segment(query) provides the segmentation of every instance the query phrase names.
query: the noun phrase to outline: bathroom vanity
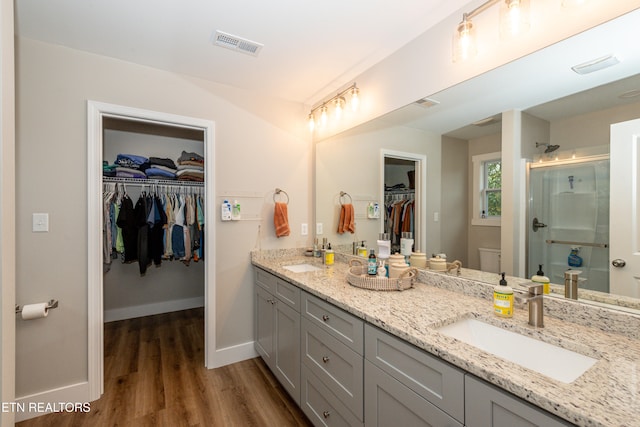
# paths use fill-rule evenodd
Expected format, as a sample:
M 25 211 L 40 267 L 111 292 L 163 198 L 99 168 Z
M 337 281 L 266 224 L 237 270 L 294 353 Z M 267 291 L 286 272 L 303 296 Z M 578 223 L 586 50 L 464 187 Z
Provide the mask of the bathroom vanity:
M 400 292 L 382 292 L 359 289 L 346 283 L 347 263 L 339 262 L 332 266 L 317 265 L 315 271 L 292 272 L 282 266 L 316 263 L 313 259 L 285 251 L 253 252 L 252 261 L 255 267 L 256 349 L 278 379 L 315 425 L 349 425 L 386 426 L 390 425 L 501 426 L 535 425 L 544 426 L 579 425 L 590 426 L 629 425 L 640 419 L 640 340 L 623 329 L 614 333 L 568 320 L 570 311 L 583 318 L 590 309 L 579 303 L 546 299 L 545 329 L 537 329 L 527 325 L 527 308 L 519 306 L 513 319 L 498 319 L 492 316 L 490 294 L 492 286 L 445 274 L 422 271 L 414 288 Z M 554 379 L 438 332 L 438 328 L 470 317 L 597 359 L 596 363 L 570 383 Z M 619 320 L 632 328 L 640 323 L 638 315 Z

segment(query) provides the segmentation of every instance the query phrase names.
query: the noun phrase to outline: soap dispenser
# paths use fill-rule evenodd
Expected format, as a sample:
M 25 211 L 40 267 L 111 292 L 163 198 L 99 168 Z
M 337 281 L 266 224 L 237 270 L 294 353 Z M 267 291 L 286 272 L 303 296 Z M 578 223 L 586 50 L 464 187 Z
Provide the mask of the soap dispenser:
M 507 317 L 509 318 L 513 316 L 514 301 L 513 288 L 509 287 L 505 278 L 505 274 L 504 272 L 500 274 L 502 277 L 499 283 L 499 285 L 494 288 L 493 299 L 494 313 L 500 317 Z
M 542 265 L 539 265 L 539 268 L 536 274 L 531 278 L 532 282 L 541 283 L 543 284 L 543 293 L 545 294 L 549 294 L 550 292 L 550 279 L 546 276 L 545 276 L 543 271 L 542 270 Z

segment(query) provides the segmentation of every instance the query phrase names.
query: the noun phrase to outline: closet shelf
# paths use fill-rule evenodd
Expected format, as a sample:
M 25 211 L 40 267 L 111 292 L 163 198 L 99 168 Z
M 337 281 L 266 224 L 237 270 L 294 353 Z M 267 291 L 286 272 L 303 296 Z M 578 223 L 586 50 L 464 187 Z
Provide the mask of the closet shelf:
M 184 187 L 204 187 L 205 183 L 196 181 L 172 180 L 150 179 L 131 178 L 117 177 L 112 177 L 102 176 L 103 183 L 121 183 L 129 185 L 164 185 Z

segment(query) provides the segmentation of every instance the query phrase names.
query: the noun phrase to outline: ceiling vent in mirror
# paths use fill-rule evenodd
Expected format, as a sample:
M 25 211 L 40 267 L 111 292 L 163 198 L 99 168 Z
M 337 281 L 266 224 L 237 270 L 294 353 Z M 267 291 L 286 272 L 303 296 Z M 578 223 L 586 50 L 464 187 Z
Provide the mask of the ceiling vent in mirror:
M 492 116 L 484 119 L 482 119 L 472 123 L 472 125 L 480 127 L 486 126 L 501 122 L 501 117 L 499 116 Z
M 416 101 L 414 103 L 425 108 L 429 108 L 439 104 L 440 102 L 433 99 L 427 98 L 423 98 Z
M 571 67 L 572 70 L 578 74 L 582 75 L 587 74 L 607 68 L 620 63 L 620 60 L 614 55 L 608 55 L 603 57 L 602 57 Z
M 223 32 L 218 30 L 212 35 L 211 40 L 215 45 L 254 56 L 257 56 L 264 45 L 262 44 Z

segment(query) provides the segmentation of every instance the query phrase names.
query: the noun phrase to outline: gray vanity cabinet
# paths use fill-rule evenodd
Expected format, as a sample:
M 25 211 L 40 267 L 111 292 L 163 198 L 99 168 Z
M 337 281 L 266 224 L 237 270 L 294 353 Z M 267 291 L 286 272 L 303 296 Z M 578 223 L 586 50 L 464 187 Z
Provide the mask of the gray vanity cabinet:
M 293 285 L 271 274 L 260 269 L 256 269 L 255 292 L 255 317 L 254 321 L 255 341 L 255 349 L 265 362 L 285 389 L 299 405 L 300 401 L 300 289 Z
M 310 294 L 302 292 L 302 329 L 301 340 L 302 374 L 302 409 L 314 424 L 320 426 L 362 425 L 364 419 L 363 372 L 363 321 L 356 317 Z
M 395 419 L 395 425 L 438 426 L 462 426 L 465 418 L 464 409 L 464 372 L 409 344 L 386 332 L 367 324 L 365 328 L 365 420 L 367 426 L 385 426 Z
M 465 393 L 466 427 L 562 427 L 573 425 L 558 418 L 551 414 L 470 375 L 466 375 L 465 382 Z

